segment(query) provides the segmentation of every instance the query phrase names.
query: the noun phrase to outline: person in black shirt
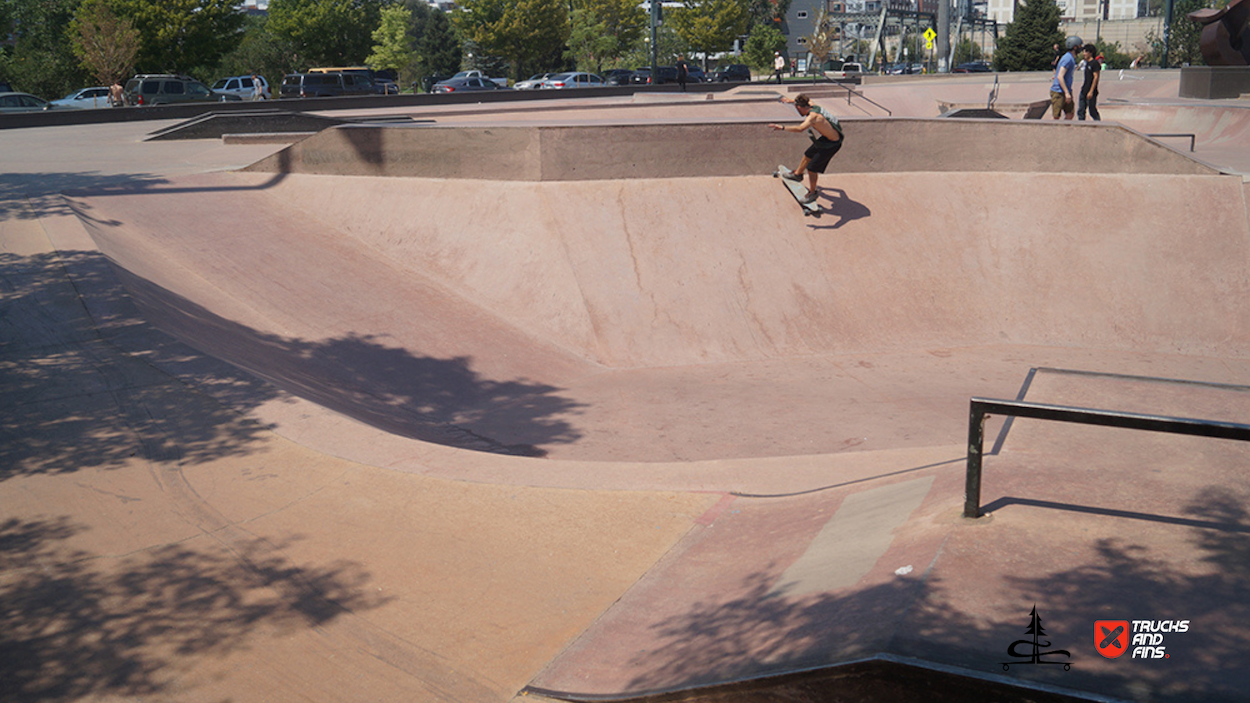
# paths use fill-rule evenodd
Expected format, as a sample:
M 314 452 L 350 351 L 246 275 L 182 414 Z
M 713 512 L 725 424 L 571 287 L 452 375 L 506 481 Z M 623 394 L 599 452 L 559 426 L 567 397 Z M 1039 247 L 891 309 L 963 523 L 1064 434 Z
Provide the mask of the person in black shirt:
M 689 73 L 689 69 L 684 56 L 679 56 L 676 67 L 677 80 L 680 86 L 681 91 L 685 93 Z
M 1098 86 L 1100 81 L 1101 63 L 1097 58 L 1097 50 L 1094 44 L 1084 44 L 1083 51 L 1085 60 L 1084 81 L 1080 93 L 1078 108 L 1078 120 L 1085 120 L 1087 111 L 1095 122 L 1101 120 L 1097 106 Z

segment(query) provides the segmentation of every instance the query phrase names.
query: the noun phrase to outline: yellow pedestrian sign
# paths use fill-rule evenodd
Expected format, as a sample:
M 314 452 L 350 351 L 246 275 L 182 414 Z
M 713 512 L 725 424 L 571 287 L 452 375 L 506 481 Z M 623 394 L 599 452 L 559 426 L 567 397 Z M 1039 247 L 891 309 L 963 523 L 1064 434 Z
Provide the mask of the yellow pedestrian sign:
M 931 27 L 926 29 L 926 30 L 923 34 L 926 44 L 926 49 L 934 49 L 933 44 L 937 34 Z

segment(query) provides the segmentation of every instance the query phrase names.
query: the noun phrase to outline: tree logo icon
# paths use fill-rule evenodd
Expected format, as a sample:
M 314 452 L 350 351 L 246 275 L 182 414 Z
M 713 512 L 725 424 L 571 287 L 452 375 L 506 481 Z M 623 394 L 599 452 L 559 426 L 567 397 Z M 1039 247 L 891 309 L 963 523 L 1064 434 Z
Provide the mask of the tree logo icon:
M 1051 642 L 1040 639 L 1046 636 L 1041 624 L 1041 619 L 1034 604 L 1030 615 L 1030 623 L 1024 634 L 1032 635 L 1032 639 L 1023 639 L 1015 641 L 1008 647 L 1007 651 L 1009 656 L 1022 658 L 1015 661 L 1002 663 L 1003 670 L 1008 672 L 1011 664 L 1062 664 L 1065 671 L 1070 670 L 1071 666 L 1070 662 L 1048 661 L 1043 657 L 1062 655 L 1070 659 L 1070 652 L 1066 650 L 1041 651 L 1051 646 Z M 1016 651 L 1019 646 L 1024 651 Z

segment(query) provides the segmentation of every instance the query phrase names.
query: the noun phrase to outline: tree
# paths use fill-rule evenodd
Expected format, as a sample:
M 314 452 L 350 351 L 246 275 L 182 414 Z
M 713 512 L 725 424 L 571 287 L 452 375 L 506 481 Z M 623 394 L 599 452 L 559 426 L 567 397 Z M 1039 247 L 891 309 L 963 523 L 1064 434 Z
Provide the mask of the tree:
M 89 76 L 74 53 L 66 36 L 66 30 L 82 0 L 0 0 L 0 19 L 4 19 L 8 33 L 12 35 L 12 45 L 0 48 L 0 78 L 9 82 L 17 89 L 51 99 L 59 98 L 88 81 Z
M 229 76 L 250 74 L 254 72 L 267 78 L 272 90 L 276 93 L 276 88 L 285 74 L 296 72 L 299 68 L 295 47 L 289 40 L 275 36 L 268 28 L 268 18 L 264 16 L 251 16 L 246 18 L 242 37 L 237 47 L 223 56 L 216 69 L 207 76 L 210 81 Z
M 753 33 L 756 27 L 763 25 L 778 28 L 784 20 L 792 0 L 747 0 L 748 25 L 746 31 Z
M 383 0 L 271 0 L 269 4 L 269 27 L 275 36 L 290 41 L 304 66 L 349 66 L 363 64 L 372 44 L 372 31 L 379 26 Z
M 819 70 L 829 59 L 833 52 L 835 42 L 840 38 L 840 29 L 832 20 L 826 10 L 822 8 L 817 14 L 812 33 L 807 39 L 807 49 L 812 54 L 814 67 Z
M 139 32 L 128 19 L 117 17 L 103 0 L 85 0 L 70 24 L 70 35 L 74 53 L 99 84 L 108 85 L 122 81 L 132 75 L 140 44 Z
M 417 43 L 418 71 L 421 75 L 451 75 L 457 71 L 462 61 L 462 45 L 445 13 L 438 10 L 432 10 L 424 24 L 422 33 Z
M 572 10 L 571 28 L 567 51 L 563 55 L 573 62 L 578 70 L 596 73 L 600 72 L 605 59 L 609 58 L 617 47 L 617 40 L 608 33 L 607 23 L 601 20 L 592 8 Z
M 738 36 L 745 33 L 748 19 L 746 0 L 685 0 L 683 7 L 672 10 L 668 15 L 674 28 L 691 49 L 704 55 L 705 70 L 708 54 L 730 50 Z
M 1172 20 L 1169 26 L 1169 44 L 1168 48 L 1169 62 L 1170 66 L 1191 65 L 1206 65 L 1200 47 L 1201 24 L 1187 18 L 1189 13 L 1212 6 L 1210 0 L 1177 0 L 1173 8 Z
M 769 72 L 773 71 L 774 52 L 784 51 L 786 47 L 786 39 L 778 29 L 772 26 L 762 24 L 755 27 L 752 31 L 745 45 L 743 52 L 743 58 L 751 68 L 761 72 Z
M 138 71 L 148 73 L 168 72 L 191 73 L 197 69 L 208 70 L 216 66 L 224 55 L 235 48 L 241 40 L 245 16 L 232 0 L 102 0 L 117 17 L 128 19 L 139 32 L 141 39 L 140 49 L 135 61 Z
M 574 19 L 578 10 L 591 11 L 602 25 L 602 39 L 610 40 L 611 46 L 601 50 L 605 63 L 617 63 L 636 44 L 643 38 L 649 28 L 649 16 L 637 0 L 573 0 L 572 4 Z M 571 33 L 570 44 L 574 41 Z
M 1008 26 L 995 54 L 995 68 L 1000 71 L 1027 71 L 1050 70 L 1055 55 L 1053 47 L 1057 43 L 1062 47 L 1065 38 L 1059 30 L 1060 11 L 1055 0 L 1031 0 L 1026 4 L 1021 4 L 1015 14 L 1015 18 Z
M 563 46 L 569 35 L 569 15 L 566 0 L 464 0 L 457 5 L 453 21 L 465 39 L 476 43 L 487 53 L 502 57 L 511 63 L 514 76 L 521 79 L 524 69 L 535 64 L 539 58 L 552 54 Z
M 374 44 L 372 53 L 366 58 L 366 65 L 376 69 L 392 69 L 401 75 L 401 85 L 411 79 L 416 55 L 412 47 L 408 32 L 411 22 L 412 14 L 407 8 L 400 6 L 391 6 L 381 9 L 379 27 L 372 34 Z
M 965 37 L 960 39 L 955 48 L 954 57 L 954 65 L 957 65 L 981 60 L 983 53 L 981 47 L 969 37 Z

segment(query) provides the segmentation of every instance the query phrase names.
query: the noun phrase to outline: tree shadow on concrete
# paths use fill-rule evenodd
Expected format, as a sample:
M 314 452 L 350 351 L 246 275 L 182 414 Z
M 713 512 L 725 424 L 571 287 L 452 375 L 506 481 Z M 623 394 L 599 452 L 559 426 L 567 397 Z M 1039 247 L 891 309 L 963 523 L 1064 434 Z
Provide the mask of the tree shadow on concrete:
M 166 178 L 149 174 L 106 174 L 87 172 L 49 172 L 45 173 L 0 173 L 0 221 L 12 219 L 36 219 L 53 216 L 74 214 L 60 194 L 73 190 L 108 191 L 122 189 L 130 190 L 151 188 L 168 183 Z
M 98 252 L 63 252 L 28 256 L 0 253 L 0 450 L 0 480 L 24 474 L 74 472 L 88 467 L 119 467 L 134 456 L 193 464 L 250 452 L 272 427 L 248 418 L 246 413 L 267 402 L 299 396 L 396 435 L 475 450 L 526 456 L 543 456 L 542 444 L 575 441 L 581 434 L 559 416 L 576 412 L 579 404 L 558 395 L 559 388 L 520 380 L 492 380 L 473 371 L 471 358 L 435 358 L 384 345 L 378 339 L 356 336 L 310 341 L 264 333 L 222 318 L 192 302 L 113 267 Z
M 1203 527 L 1178 525 L 1166 515 L 1156 522 L 1187 538 L 1194 558 L 1211 567 L 1180 573 L 1161 557 L 1177 558 L 1176 553 L 1155 551 L 1125 536 L 1096 541 L 1097 561 L 1043 574 L 1006 576 L 1008 598 L 1020 601 L 1019 613 L 1003 614 L 969 609 L 967 600 L 950 591 L 939 576 L 926 579 L 905 578 L 851 592 L 817 594 L 795 599 L 772 589 L 776 574 L 768 569 L 744 579 L 733 598 L 697 602 L 680 617 L 650 626 L 660 644 L 636 655 L 629 665 L 644 671 L 625 690 L 635 694 L 675 690 L 842 664 L 882 654 L 956 667 L 984 676 L 996 675 L 1025 684 L 1043 684 L 1119 698 L 1171 702 L 1244 700 L 1250 674 L 1241 664 L 1250 646 L 1250 515 L 1250 495 L 1210 487 L 1194 496 L 1183 512 Z M 1190 620 L 1189 633 L 1170 636 L 1167 660 L 1102 660 L 1092 644 L 1093 622 L 1098 619 Z M 1037 606 L 1054 649 L 1070 650 L 1072 668 L 1020 665 L 1007 651 L 1012 642 L 1024 638 L 1032 605 Z M 985 554 L 986 568 L 1000 568 L 1005 555 Z M 841 700 L 834 689 L 810 700 Z M 1119 528 L 1120 515 L 1109 515 L 1106 527 Z M 753 700 L 773 700 L 766 692 Z M 927 699 L 920 689 L 915 700 Z M 1058 511 L 1056 521 L 1068 518 Z
M 241 412 L 278 395 L 277 390 L 226 365 L 202 358 L 154 329 L 134 311 L 105 258 L 96 252 L 67 252 L 23 256 L 0 252 L 0 429 L 0 482 L 16 475 L 69 473 L 85 469 L 119 467 L 137 455 L 150 460 L 174 459 L 191 464 L 250 452 L 269 427 L 244 417 Z M 212 388 L 215 400 L 194 391 L 165 369 L 193 366 L 203 384 Z
M 233 543 L 228 551 L 207 538 L 159 547 L 114 559 L 101 559 L 68 544 L 85 528 L 64 517 L 25 520 L 11 519 L 0 522 L 0 685 L 0 700 L 33 701 L 162 695 L 197 660 L 247 649 L 249 634 L 259 629 L 282 634 L 322 626 L 351 611 L 369 610 L 385 604 L 388 599 L 369 591 L 369 574 L 353 563 L 342 561 L 323 566 L 293 564 L 280 553 L 290 544 L 273 545 L 258 539 Z

